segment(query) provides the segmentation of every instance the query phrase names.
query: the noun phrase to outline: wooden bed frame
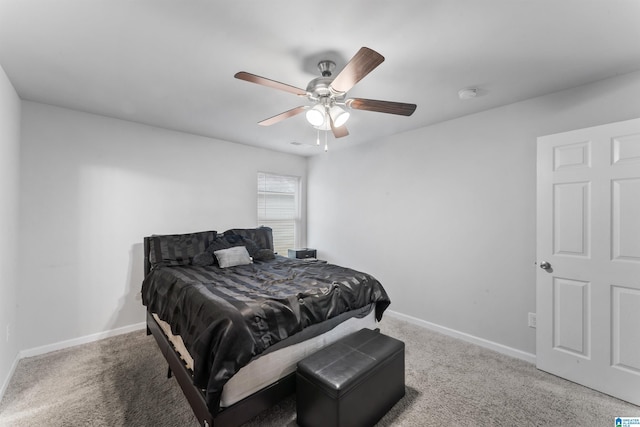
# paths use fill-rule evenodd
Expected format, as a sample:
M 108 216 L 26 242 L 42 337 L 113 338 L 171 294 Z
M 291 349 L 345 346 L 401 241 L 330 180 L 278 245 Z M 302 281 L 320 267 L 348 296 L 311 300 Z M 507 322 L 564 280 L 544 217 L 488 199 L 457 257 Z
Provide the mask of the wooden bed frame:
M 200 424 L 206 427 L 225 427 L 238 426 L 274 405 L 295 391 L 296 385 L 295 372 L 281 379 L 246 398 L 222 410 L 216 414 L 212 414 L 207 407 L 203 391 L 193 384 L 191 372 L 186 366 L 150 312 L 147 312 L 147 335 L 153 335 L 159 347 L 169 366 L 168 377 L 173 373 Z M 149 240 L 144 238 L 144 277 L 150 273 L 149 251 Z

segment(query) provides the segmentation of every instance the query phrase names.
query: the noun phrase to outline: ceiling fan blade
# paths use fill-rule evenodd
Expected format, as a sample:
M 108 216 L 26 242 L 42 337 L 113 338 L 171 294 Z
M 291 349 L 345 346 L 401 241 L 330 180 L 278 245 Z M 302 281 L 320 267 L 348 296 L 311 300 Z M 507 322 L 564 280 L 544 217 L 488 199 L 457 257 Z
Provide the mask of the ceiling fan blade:
M 334 127 L 334 122 L 330 115 L 327 115 L 330 121 L 330 123 L 331 129 L 335 138 L 339 138 L 344 137 L 349 135 L 349 133 L 345 125 L 338 127 Z
M 362 47 L 347 64 L 339 74 L 335 78 L 330 85 L 333 90 L 337 92 L 347 92 L 358 82 L 384 61 L 384 57 L 375 51 L 366 47 Z
M 242 71 L 235 74 L 234 77 L 238 79 L 243 80 L 265 86 L 281 90 L 301 96 L 307 96 L 307 91 L 296 87 L 273 80 L 246 72 Z
M 344 125 L 340 127 L 333 127 L 332 130 L 335 138 L 339 138 L 344 137 L 349 135 L 349 133 L 345 125 Z
M 258 122 L 259 125 L 265 126 L 269 126 L 279 122 L 283 120 L 294 116 L 299 114 L 308 109 L 308 107 L 304 106 L 300 106 L 284 112 L 269 118 L 262 121 Z
M 418 105 L 405 103 L 386 101 L 356 98 L 346 100 L 346 105 L 351 108 L 355 109 L 378 112 L 385 113 L 408 116 L 412 115 Z

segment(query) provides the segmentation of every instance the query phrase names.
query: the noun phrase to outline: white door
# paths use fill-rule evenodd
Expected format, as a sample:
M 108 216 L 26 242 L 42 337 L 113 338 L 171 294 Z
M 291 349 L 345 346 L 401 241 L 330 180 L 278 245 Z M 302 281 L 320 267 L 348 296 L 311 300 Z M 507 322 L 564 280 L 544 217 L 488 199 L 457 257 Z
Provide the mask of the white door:
M 636 404 L 640 406 L 640 119 L 636 119 L 537 138 L 537 265 L 536 306 L 537 316 L 537 368 Z

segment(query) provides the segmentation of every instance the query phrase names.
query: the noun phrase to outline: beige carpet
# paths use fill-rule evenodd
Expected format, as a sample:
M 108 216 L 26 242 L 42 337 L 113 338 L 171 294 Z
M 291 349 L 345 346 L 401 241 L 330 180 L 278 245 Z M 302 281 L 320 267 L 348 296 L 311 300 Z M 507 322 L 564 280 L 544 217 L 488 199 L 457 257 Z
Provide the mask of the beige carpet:
M 383 332 L 406 342 L 406 373 L 407 395 L 380 421 L 379 426 L 613 426 L 616 416 L 640 416 L 640 407 L 632 405 L 539 371 L 531 364 L 435 333 L 387 316 L 380 325 Z M 0 426 L 197 426 L 196 421 L 175 380 L 166 378 L 166 365 L 153 339 L 140 331 L 93 343 L 21 360 L 0 405 Z M 249 422 L 249 426 L 295 426 L 295 400 L 293 396 Z

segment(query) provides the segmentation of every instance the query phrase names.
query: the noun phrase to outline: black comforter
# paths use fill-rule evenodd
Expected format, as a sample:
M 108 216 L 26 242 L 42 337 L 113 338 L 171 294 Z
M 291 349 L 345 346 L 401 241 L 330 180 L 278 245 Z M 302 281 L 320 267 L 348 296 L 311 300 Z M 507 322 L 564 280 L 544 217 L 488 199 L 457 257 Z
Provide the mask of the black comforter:
M 299 261 L 278 256 L 273 260 L 223 269 L 215 266 L 200 267 L 188 266 L 155 268 L 145 279 L 142 286 L 143 305 L 171 325 L 173 333 L 181 336 L 194 361 L 194 384 L 206 391 L 206 401 L 213 414 L 217 411 L 222 389 L 227 380 L 252 359 L 274 344 L 300 331 L 306 327 L 334 317 L 348 311 L 374 304 L 378 321 L 390 302 L 381 284 L 370 275 L 335 265 L 312 261 Z

